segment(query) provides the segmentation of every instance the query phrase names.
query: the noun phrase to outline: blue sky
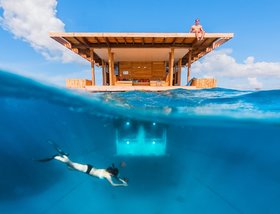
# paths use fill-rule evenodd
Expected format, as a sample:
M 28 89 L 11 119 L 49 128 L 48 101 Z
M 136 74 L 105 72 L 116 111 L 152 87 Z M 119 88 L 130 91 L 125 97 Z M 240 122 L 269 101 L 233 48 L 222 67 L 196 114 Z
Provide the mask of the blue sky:
M 0 36 L 1 51 L 0 56 L 0 68 L 49 83 L 64 86 L 64 79 L 77 77 L 90 78 L 90 65 L 86 61 L 80 60 L 76 57 L 64 55 L 67 50 L 62 50 L 48 41 L 47 31 L 86 32 L 188 32 L 195 18 L 199 17 L 206 32 L 213 33 L 222 33 L 233 32 L 236 36 L 213 53 L 208 55 L 193 65 L 192 75 L 198 77 L 216 77 L 220 87 L 245 89 L 250 88 L 258 88 L 269 89 L 280 88 L 280 39 L 280 2 L 275 0 L 240 1 L 242 0 L 228 1 L 215 0 L 209 1 L 204 0 L 198 1 L 176 0 L 146 1 L 121 0 L 115 1 L 110 0 L 97 1 L 81 0 L 77 1 L 61 0 L 0 0 L 0 15 L 1 19 Z M 185 72 L 182 80 L 185 81 Z

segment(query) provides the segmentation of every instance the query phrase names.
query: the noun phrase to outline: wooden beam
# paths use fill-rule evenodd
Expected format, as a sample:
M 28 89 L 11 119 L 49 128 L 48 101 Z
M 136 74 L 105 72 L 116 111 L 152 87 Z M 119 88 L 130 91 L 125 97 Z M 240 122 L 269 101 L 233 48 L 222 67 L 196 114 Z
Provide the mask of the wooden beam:
M 102 77 L 104 87 L 106 84 L 106 76 L 105 67 L 105 63 L 103 59 L 102 62 Z
M 113 85 L 112 74 L 113 70 L 112 72 L 112 57 L 111 48 L 108 48 L 108 57 L 109 71 L 109 84 L 110 86 Z
M 72 37 L 72 38 L 76 43 L 80 43 L 80 42 L 76 37 Z
M 71 42 L 68 38 L 62 38 L 67 42 L 63 44 L 65 45 L 64 46 L 68 48 L 68 49 L 72 49 L 73 48 L 73 44 Z M 78 48 L 78 47 L 77 46 L 77 48 Z
M 204 40 L 200 41 L 199 41 L 196 39 L 193 43 L 193 49 L 198 49 L 198 50 L 204 47 L 205 48 L 204 44 L 209 42 L 208 39 L 205 38 Z M 207 45 L 206 46 L 207 48 Z
M 85 53 L 79 53 L 79 55 L 88 60 L 92 60 L 89 58 L 88 57 Z
M 182 58 L 180 58 L 178 62 L 178 75 L 177 73 L 178 77 L 178 85 L 181 86 L 181 78 L 182 64 Z
M 101 44 L 101 43 L 97 37 L 94 37 L 94 38 L 97 42 L 97 44 Z
M 117 42 L 118 45 L 120 42 L 118 38 L 116 37 L 114 37 Z
M 173 81 L 174 65 L 174 48 L 171 48 L 171 51 L 169 57 L 170 55 L 169 62 L 169 71 L 170 75 L 169 78 L 170 76 L 169 81 L 169 85 L 171 86 L 173 85 Z
M 192 62 L 196 61 L 200 58 L 196 56 L 194 57 L 193 58 L 191 61 Z
M 79 48 L 70 48 L 72 51 L 79 55 L 80 53 Z
M 191 66 L 191 64 L 192 60 L 191 62 L 192 56 L 192 50 L 190 50 L 188 56 L 188 69 L 187 78 L 187 82 L 191 81 L 190 80 Z
M 200 45 L 196 45 L 201 41 L 196 40 L 198 39 L 196 37 L 192 43 L 192 48 L 196 48 L 194 47 L 198 46 Z
M 74 37 L 72 36 L 81 37 L 129 37 L 159 37 L 157 38 L 167 37 L 171 38 L 178 37 L 186 37 L 195 38 L 195 37 L 194 33 L 81 33 L 73 32 L 75 33 L 55 32 L 49 32 L 49 36 L 52 37 Z M 225 37 L 230 39 L 233 38 L 234 34 L 232 33 L 207 33 L 206 32 L 205 37 L 206 38 Z
M 105 37 L 105 41 L 108 47 L 110 47 L 110 43 L 107 37 Z
M 52 39 L 53 39 L 64 46 L 68 45 L 66 44 L 69 43 L 68 41 L 60 37 L 52 37 Z
M 118 44 L 119 44 L 118 40 L 116 39 L 118 38 L 113 37 L 117 45 Z
M 206 38 L 204 39 L 203 39 L 202 43 L 199 45 L 202 46 L 209 41 L 206 41 L 209 39 Z
M 220 39 L 216 41 L 212 44 L 212 48 L 214 49 L 220 46 L 225 43 L 228 39 L 229 38 L 224 38 Z
M 89 42 L 85 39 L 87 38 L 81 37 L 76 37 L 78 38 L 75 37 L 78 41 L 87 47 L 90 48 Z
M 113 44 L 111 43 L 109 47 L 112 48 L 174 48 L 190 48 L 193 46 L 190 44 L 186 44 L 188 43 L 183 44 L 175 43 L 176 44 L 164 43 L 153 43 L 155 44 L 150 43 L 146 43 L 142 44 L 138 43 L 133 44 L 133 43 L 128 44 L 126 43 Z M 98 43 L 100 44 L 95 43 L 97 44 L 90 44 L 89 47 L 92 48 L 108 48 L 108 45 L 104 43 Z M 84 45 L 77 45 L 73 44 L 72 47 L 74 48 L 87 49 L 88 47 Z
M 94 49 L 90 49 L 90 53 L 91 63 L 92 79 L 92 86 L 96 85 L 95 84 L 95 68 L 94 53 Z
M 112 85 L 115 85 L 116 79 L 114 68 L 114 53 L 111 53 L 111 63 L 112 69 L 111 67 L 112 73 L 111 72 L 112 75 Z
M 78 39 L 83 39 L 81 38 L 75 38 L 82 43 L 84 44 L 80 45 L 75 45 L 71 43 L 66 39 L 60 40 L 58 41 L 64 42 L 63 45 L 70 50 L 79 55 L 90 62 L 91 62 L 90 51 L 90 49 L 94 49 L 93 48 L 89 46 L 89 45 L 85 43 L 85 44 Z M 101 63 L 101 60 L 99 56 L 95 53 L 94 52 L 94 56 L 95 62 Z
M 63 44 L 65 45 L 64 46 L 69 49 L 75 52 L 73 49 L 73 45 L 69 39 L 65 38 L 62 38 L 67 42 Z M 74 47 L 77 48 L 79 47 Z
M 205 49 L 197 50 L 199 49 L 195 49 L 200 47 L 202 46 L 198 46 L 191 48 L 194 50 L 198 51 L 198 53 L 194 53 L 193 51 L 192 56 L 192 63 L 196 61 L 204 56 L 215 49 L 216 48 L 218 47 L 225 42 L 228 41 L 228 38 L 225 38 L 225 41 L 224 38 L 220 39 L 216 39 L 212 42 L 210 46 L 208 45 L 203 48 Z M 189 60 L 183 57 L 183 63 L 187 64 L 188 63 L 187 60 Z

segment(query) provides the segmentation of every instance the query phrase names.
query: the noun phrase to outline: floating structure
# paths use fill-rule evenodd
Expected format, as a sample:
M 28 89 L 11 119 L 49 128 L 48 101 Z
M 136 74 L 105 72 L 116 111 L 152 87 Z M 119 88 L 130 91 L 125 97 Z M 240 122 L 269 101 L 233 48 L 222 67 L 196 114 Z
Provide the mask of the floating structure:
M 92 76 L 91 80 L 83 79 L 66 79 L 66 86 L 69 88 L 82 88 L 90 92 L 109 91 L 129 91 L 133 90 L 160 91 L 181 88 L 189 89 L 204 88 L 211 88 L 216 87 L 216 79 L 194 79 L 191 82 L 191 65 L 205 55 L 229 40 L 234 37 L 232 33 L 206 33 L 203 41 L 197 41 L 194 33 L 62 33 L 50 32 L 49 36 L 64 46 L 82 57 L 91 63 L 91 68 Z M 96 65 L 102 67 L 102 87 L 95 84 L 95 70 Z M 187 80 L 190 86 L 181 86 L 181 77 L 182 67 L 188 67 Z

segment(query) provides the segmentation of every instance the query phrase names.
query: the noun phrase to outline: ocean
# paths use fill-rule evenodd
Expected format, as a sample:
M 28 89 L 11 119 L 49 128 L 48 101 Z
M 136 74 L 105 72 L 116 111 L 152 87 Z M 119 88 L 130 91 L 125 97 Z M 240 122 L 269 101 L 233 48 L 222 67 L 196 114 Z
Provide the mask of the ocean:
M 0 213 L 7 214 L 33 213 L 38 214 L 63 213 L 133 213 L 137 214 L 200 213 L 228 214 L 245 213 L 280 213 L 279 203 L 280 197 L 280 90 L 262 91 L 242 91 L 219 88 L 202 90 L 174 90 L 162 92 L 88 93 L 50 86 L 4 71 L 0 72 Z M 121 176 L 129 179 L 127 187 L 113 187 L 108 182 L 68 168 L 62 163 L 55 160 L 43 163 L 35 160 L 56 155 L 54 147 L 47 142 L 55 142 L 61 149 L 70 154 L 69 158 L 73 161 L 92 165 L 97 168 L 106 168 L 113 163 L 119 168 Z

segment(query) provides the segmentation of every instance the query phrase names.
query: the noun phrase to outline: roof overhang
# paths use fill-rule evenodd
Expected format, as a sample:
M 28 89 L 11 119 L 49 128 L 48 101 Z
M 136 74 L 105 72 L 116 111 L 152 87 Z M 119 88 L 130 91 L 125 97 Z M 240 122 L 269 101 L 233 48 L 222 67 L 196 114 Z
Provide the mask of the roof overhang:
M 67 48 L 83 57 L 90 62 L 92 62 L 91 54 L 91 50 L 94 50 L 93 58 L 95 63 L 101 64 L 102 60 L 108 61 L 108 47 L 114 53 L 115 61 L 168 61 L 171 48 L 174 48 L 175 61 L 182 57 L 183 66 L 187 63 L 190 52 L 191 54 L 191 62 L 194 62 L 232 38 L 234 37 L 233 33 L 206 33 L 203 41 L 199 41 L 197 40 L 194 33 L 62 33 L 50 32 L 49 36 Z

